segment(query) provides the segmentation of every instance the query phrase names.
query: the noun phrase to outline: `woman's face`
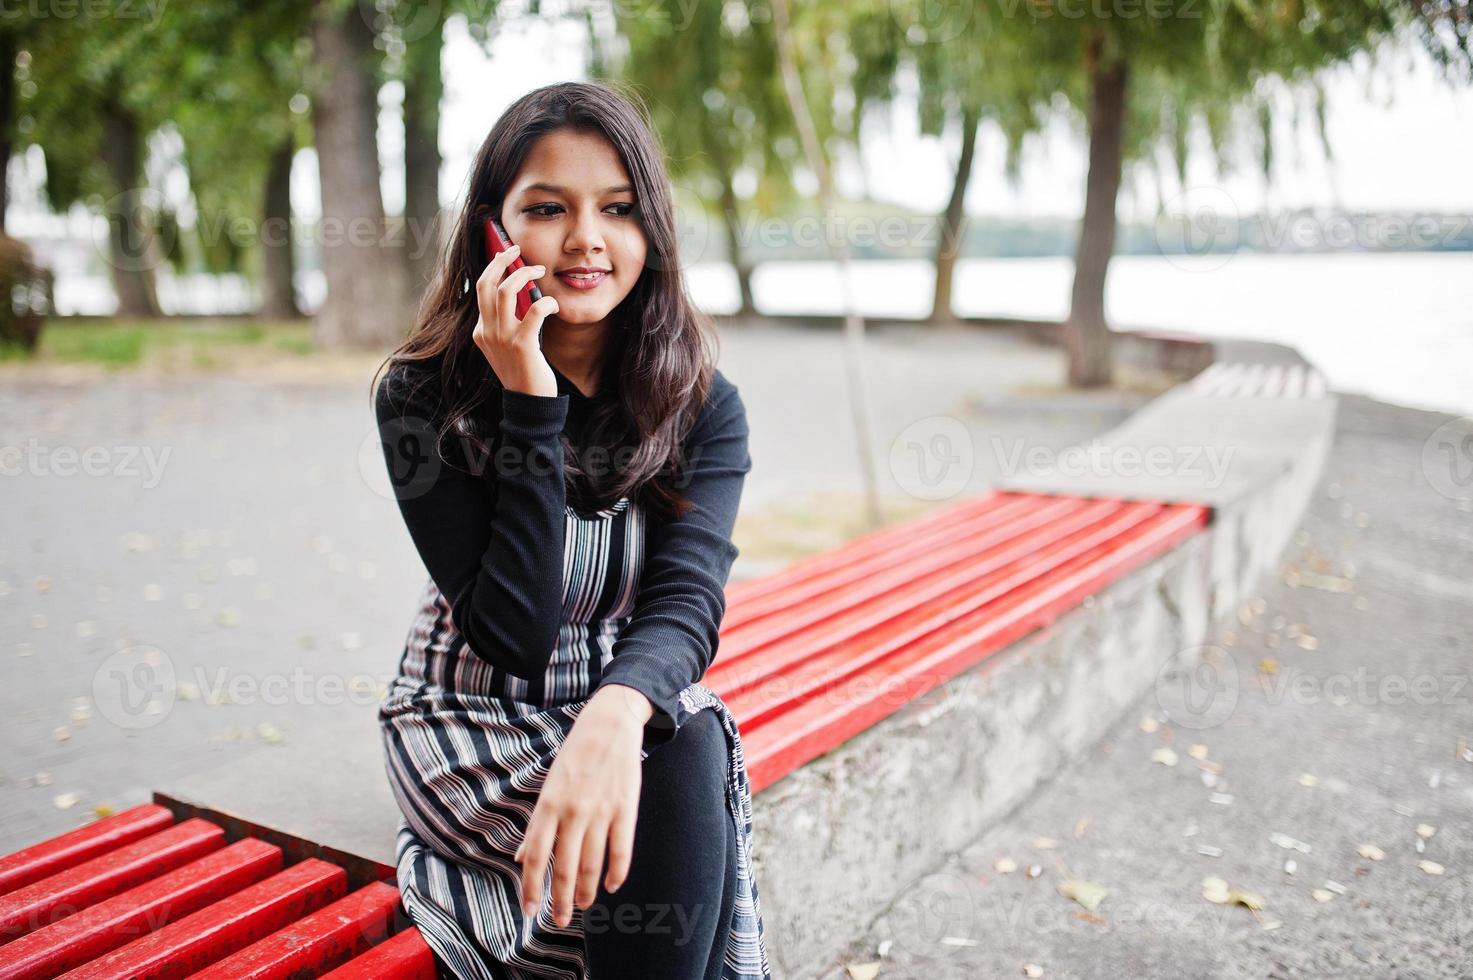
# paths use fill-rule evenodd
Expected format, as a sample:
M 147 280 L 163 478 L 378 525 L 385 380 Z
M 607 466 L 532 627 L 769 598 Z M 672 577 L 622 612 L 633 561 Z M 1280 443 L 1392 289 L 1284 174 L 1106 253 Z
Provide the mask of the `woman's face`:
M 631 292 L 644 267 L 647 241 L 634 210 L 637 203 L 632 182 L 612 144 L 600 134 L 561 129 L 545 134 L 534 143 L 503 204 L 502 222 L 510 239 L 520 246 L 522 261 L 548 269 L 536 283 L 543 294 L 555 297 L 560 310 L 546 319 L 570 325 L 598 325 Z M 576 272 L 590 270 L 585 278 L 578 278 Z

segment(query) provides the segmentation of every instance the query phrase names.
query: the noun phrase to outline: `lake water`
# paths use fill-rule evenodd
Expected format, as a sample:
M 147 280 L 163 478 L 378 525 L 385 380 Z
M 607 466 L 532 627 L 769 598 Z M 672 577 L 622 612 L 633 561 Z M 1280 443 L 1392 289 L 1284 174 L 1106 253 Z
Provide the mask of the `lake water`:
M 1473 253 L 1352 253 L 1285 255 L 1241 254 L 1199 257 L 1120 256 L 1112 262 L 1107 291 L 1107 314 L 1117 327 L 1152 327 L 1218 337 L 1267 339 L 1293 346 L 1323 371 L 1335 388 L 1366 393 L 1394 403 L 1473 415 Z M 1060 319 L 1066 314 L 1073 264 L 1066 258 L 968 259 L 958 265 L 954 307 L 962 315 Z M 919 317 L 928 312 L 933 273 L 927 261 L 854 262 L 850 278 L 858 311 L 875 317 Z M 830 263 L 765 263 L 753 275 L 758 308 L 767 313 L 841 313 L 838 267 Z M 227 312 L 249 308 L 251 287 L 237 278 L 194 278 L 160 283 L 161 300 L 170 311 Z M 690 270 L 690 289 L 697 303 L 714 314 L 734 310 L 737 296 L 734 276 L 725 265 L 698 264 Z M 63 275 L 58 284 L 58 304 L 64 312 L 109 312 L 114 302 L 106 279 Z M 308 310 L 321 301 L 321 274 L 305 271 L 297 282 Z

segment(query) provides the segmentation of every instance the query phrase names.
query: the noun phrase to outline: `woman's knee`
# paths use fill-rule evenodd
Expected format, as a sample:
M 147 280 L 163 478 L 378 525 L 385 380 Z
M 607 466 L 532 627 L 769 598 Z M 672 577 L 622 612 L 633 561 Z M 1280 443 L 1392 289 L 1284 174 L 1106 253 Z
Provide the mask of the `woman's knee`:
M 674 738 L 650 754 L 644 762 L 645 776 L 658 778 L 663 774 L 670 774 L 688 788 L 699 785 L 723 786 L 730 760 L 726 734 L 720 719 L 714 710 L 703 710 L 696 713 L 681 726 Z

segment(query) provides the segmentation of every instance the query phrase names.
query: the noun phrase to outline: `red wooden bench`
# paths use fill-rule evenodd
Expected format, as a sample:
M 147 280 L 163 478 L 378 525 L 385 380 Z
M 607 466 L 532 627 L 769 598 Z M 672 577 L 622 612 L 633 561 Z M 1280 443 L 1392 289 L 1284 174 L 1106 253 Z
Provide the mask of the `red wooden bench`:
M 731 585 L 718 658 L 704 682 L 723 697 L 740 721 L 753 791 L 760 790 L 1057 617 L 1207 526 L 1209 507 L 997 491 L 861 537 L 832 552 L 801 560 L 771 575 Z M 330 977 L 434 977 L 434 958 L 399 906 L 393 868 L 235 819 L 214 820 L 147 803 L 0 859 L 0 978 L 203 976 L 215 978 Z

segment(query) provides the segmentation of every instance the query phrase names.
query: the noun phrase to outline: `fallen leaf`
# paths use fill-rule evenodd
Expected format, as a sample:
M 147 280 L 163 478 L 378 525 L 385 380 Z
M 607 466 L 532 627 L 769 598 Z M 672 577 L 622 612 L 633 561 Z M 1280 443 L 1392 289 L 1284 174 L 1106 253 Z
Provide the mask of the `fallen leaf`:
M 994 866 L 995 870 L 1001 874 L 1009 874 L 1015 871 L 1017 867 L 1016 862 L 1007 857 L 1000 857 L 995 861 Z
M 1428 859 L 1424 859 L 1418 862 L 1418 867 L 1426 873 L 1433 875 L 1442 875 L 1444 872 L 1444 866 L 1437 862 Z
M 846 965 L 846 971 L 851 980 L 871 980 L 878 976 L 881 964 L 877 961 L 867 963 Z
M 1098 883 L 1070 878 L 1057 883 L 1056 887 L 1060 894 L 1075 901 L 1092 912 L 1097 909 L 1108 893 L 1107 889 Z
M 1361 844 L 1359 851 L 1360 855 L 1365 858 L 1376 861 L 1382 860 L 1385 856 L 1384 851 L 1373 843 Z
M 1169 747 L 1159 747 L 1152 752 L 1150 757 L 1152 761 L 1168 766 L 1175 766 L 1178 760 L 1178 756 L 1176 752 Z
M 1316 888 L 1311 893 L 1313 898 L 1320 903 L 1331 901 L 1334 897 L 1334 893 L 1328 890 L 1321 888 Z

